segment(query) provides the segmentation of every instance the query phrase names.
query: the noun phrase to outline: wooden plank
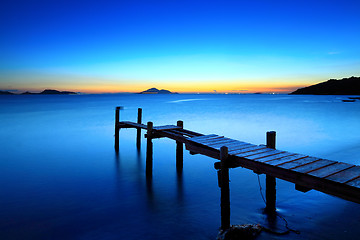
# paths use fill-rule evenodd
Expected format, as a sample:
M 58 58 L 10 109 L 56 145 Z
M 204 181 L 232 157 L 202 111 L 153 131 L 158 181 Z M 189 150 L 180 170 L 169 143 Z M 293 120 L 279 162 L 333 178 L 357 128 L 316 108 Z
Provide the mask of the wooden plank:
M 217 140 L 223 138 L 224 138 L 224 136 L 220 136 L 216 135 L 217 136 L 211 136 L 207 138 L 204 138 L 199 140 L 195 140 L 195 141 L 192 139 L 191 140 L 195 142 L 201 144 L 203 144 L 205 142 Z
M 348 163 L 337 162 L 337 163 L 319 169 L 315 171 L 310 172 L 307 174 L 321 178 L 325 178 L 329 176 L 337 173 L 341 171 L 349 168 L 355 165 L 346 164 Z
M 191 138 L 192 141 L 197 141 L 202 139 L 214 137 L 219 135 L 213 134 L 209 134 L 211 135 L 204 135 Z
M 202 134 L 197 132 L 191 131 L 183 128 L 176 131 L 180 131 L 187 135 L 191 135 L 199 137 L 197 136 L 205 136 Z
M 196 145 L 190 143 L 190 142 L 186 142 L 185 145 L 186 149 L 194 153 L 196 153 L 204 155 L 212 158 L 219 159 L 220 159 L 220 151 L 212 149 L 206 148 Z
M 299 166 L 295 168 L 291 169 L 297 172 L 303 173 L 307 173 L 313 171 L 314 171 L 323 167 L 331 165 L 336 163 L 336 161 L 334 161 L 323 159 L 319 159 L 319 160 L 303 166 Z
M 177 129 L 181 129 L 181 127 L 173 125 L 166 125 L 162 126 L 157 126 L 153 128 L 154 130 L 159 131 L 170 130 Z
M 229 153 L 232 154 L 240 150 L 253 147 L 258 147 L 257 145 L 251 144 L 245 143 L 247 144 L 241 144 L 233 146 L 232 145 L 229 149 Z
M 319 160 L 319 158 L 311 157 L 307 157 L 303 158 L 293 161 L 277 165 L 278 166 L 285 169 L 291 169 L 297 167 L 303 166 Z
M 220 143 L 224 142 L 228 142 L 228 141 L 232 140 L 232 139 L 224 137 L 221 137 L 217 138 L 211 139 L 201 142 L 201 144 L 207 145 Z
M 247 143 L 243 142 L 240 142 L 239 140 L 239 142 L 228 146 L 229 151 L 233 151 L 246 147 L 255 146 L 252 144 Z
M 353 187 L 360 188 L 360 177 L 357 178 L 346 183 L 348 185 Z
M 254 155 L 266 152 L 270 152 L 275 150 L 268 148 L 265 147 L 265 148 L 258 149 L 256 150 L 243 153 L 236 154 L 237 157 L 241 157 L 243 158 Z
M 296 154 L 294 155 L 288 156 L 273 160 L 265 162 L 267 164 L 271 165 L 276 166 L 280 164 L 293 161 L 303 158 L 307 157 L 306 155 Z
M 283 153 L 283 151 L 272 149 L 272 151 L 268 152 L 266 152 L 259 154 L 251 156 L 246 157 L 251 160 L 256 160 L 267 157 L 273 156 L 277 154 Z
M 236 150 L 230 153 L 231 155 L 235 155 L 248 152 L 262 149 L 266 148 L 265 146 L 261 146 L 253 145 L 255 146 L 247 147 L 242 149 Z
M 284 152 L 274 155 L 258 159 L 255 159 L 255 161 L 262 162 L 266 162 L 274 160 L 285 157 L 293 155 L 295 155 L 295 153 Z
M 342 171 L 338 173 L 332 175 L 326 178 L 326 179 L 338 182 L 340 183 L 344 183 L 350 181 L 359 177 L 360 175 L 360 166 L 354 166 L 350 168 Z
M 217 142 L 211 143 L 205 145 L 210 146 L 213 148 L 215 148 L 223 146 L 229 146 L 235 143 L 237 143 L 237 141 L 236 140 L 228 139 L 230 140 Z
M 231 160 L 231 168 L 238 167 L 243 167 L 254 171 L 259 172 L 273 176 L 277 178 L 297 184 L 301 185 L 303 187 L 311 188 L 319 191 L 339 197 L 353 202 L 360 203 L 360 189 L 344 184 L 342 184 L 325 179 L 306 174 L 301 173 L 271 165 L 264 163 L 258 162 L 244 158 L 232 158 L 229 156 Z
M 123 128 L 136 128 L 147 129 L 147 125 L 141 124 L 136 123 L 127 121 L 121 121 L 123 122 L 119 122 L 119 126 L 121 126 Z

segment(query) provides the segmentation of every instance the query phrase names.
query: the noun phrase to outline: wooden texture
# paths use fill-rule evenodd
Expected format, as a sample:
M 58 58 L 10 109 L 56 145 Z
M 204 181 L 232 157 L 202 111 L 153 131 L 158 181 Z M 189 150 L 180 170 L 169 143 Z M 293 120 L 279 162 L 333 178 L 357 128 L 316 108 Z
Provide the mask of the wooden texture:
M 310 164 L 319 160 L 319 158 L 311 157 L 306 157 L 297 160 L 285 163 L 276 166 L 282 167 L 280 168 L 290 169 L 298 167 L 308 165 L 306 164 Z
M 314 189 L 329 194 L 354 202 L 360 203 L 360 167 L 345 163 L 337 162 L 325 159 L 320 159 L 311 157 L 304 155 L 277 150 L 261 145 L 259 146 L 230 139 L 214 134 L 205 135 L 184 129 L 179 126 L 168 125 L 157 130 L 156 127 L 149 131 L 148 126 L 137 123 L 122 121 L 115 125 L 115 127 L 122 128 L 136 128 L 147 129 L 148 140 L 147 155 L 147 164 L 146 168 L 152 169 L 152 143 L 151 139 L 155 137 L 167 137 L 185 145 L 186 149 L 192 152 L 204 155 L 216 159 L 220 159 L 220 148 L 222 144 L 228 144 L 228 156 L 224 167 L 228 168 L 243 167 L 259 173 L 263 173 L 270 177 L 282 179 L 296 184 L 297 188 L 303 191 L 310 189 Z M 214 165 L 216 169 L 221 169 L 221 163 L 217 161 Z M 276 188 L 276 182 L 269 181 L 269 186 L 273 184 Z
M 358 166 L 354 166 L 350 168 L 337 173 L 330 176 L 326 178 L 326 179 L 334 181 L 341 183 L 344 183 L 355 179 L 359 177 L 360 175 L 360 167 Z
M 221 175 L 220 173 L 221 179 L 221 184 L 220 182 L 221 190 L 221 230 L 225 230 L 230 228 L 230 198 L 229 177 L 229 170 L 226 165 L 228 160 L 228 151 L 227 147 L 221 147 L 220 151 L 221 169 Z
M 276 212 L 276 180 L 275 176 L 268 174 L 266 174 L 266 210 L 267 212 L 272 214 Z M 266 154 L 268 155 L 261 154 L 260 155 L 266 157 L 274 155 L 280 151 L 275 150 L 276 142 L 276 132 L 272 131 L 271 132 L 267 132 L 266 137 L 266 145 L 267 149 L 271 149 L 271 151 L 267 151 Z M 260 154 L 255 155 L 255 156 L 259 157 L 259 155 Z
M 316 161 L 309 164 L 303 166 L 299 166 L 292 169 L 293 170 L 297 172 L 304 173 L 306 173 L 317 170 L 324 167 L 337 163 L 334 161 L 324 159 L 320 159 Z
M 141 129 L 143 128 L 137 127 L 137 132 L 136 143 L 137 149 L 140 149 L 141 145 Z M 142 122 L 142 110 L 143 109 L 139 108 L 138 109 L 137 124 L 141 124 Z
M 321 178 L 325 178 L 332 175 L 349 168 L 354 166 L 346 163 L 338 162 L 337 163 L 321 168 L 315 171 L 313 171 L 307 174 Z
M 152 138 L 153 124 L 152 122 L 148 122 L 147 125 L 147 143 L 146 160 L 146 175 L 148 176 L 152 176 L 153 162 L 153 147 Z
M 115 114 L 115 143 L 114 148 L 115 146 L 115 151 L 118 152 L 119 150 L 119 128 L 120 112 L 120 107 L 116 107 Z
M 176 168 L 178 172 L 181 172 L 183 168 L 183 142 L 179 141 L 176 141 Z M 183 128 L 183 121 L 179 121 L 181 120 L 177 121 L 177 126 L 181 128 Z
M 163 125 L 165 126 L 160 126 L 154 127 L 154 130 L 159 131 L 169 130 L 176 129 L 180 129 L 182 128 L 174 125 Z

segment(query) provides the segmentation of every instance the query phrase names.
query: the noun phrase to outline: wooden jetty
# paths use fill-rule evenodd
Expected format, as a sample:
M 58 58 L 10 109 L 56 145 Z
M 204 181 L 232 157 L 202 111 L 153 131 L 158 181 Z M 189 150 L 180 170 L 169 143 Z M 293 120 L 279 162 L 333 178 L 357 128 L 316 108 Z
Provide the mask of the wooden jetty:
M 138 108 L 138 122 L 120 121 L 119 113 L 120 107 L 117 106 L 115 120 L 115 150 L 119 152 L 119 130 L 122 128 L 133 128 L 137 129 L 137 147 L 140 148 L 140 144 L 141 130 L 146 130 L 147 145 L 146 162 L 146 174 L 151 177 L 153 161 L 152 139 L 165 137 L 176 141 L 176 165 L 178 170 L 181 170 L 183 166 L 183 146 L 193 154 L 201 154 L 215 159 L 220 160 L 214 164 L 215 169 L 218 170 L 218 180 L 221 191 L 221 229 L 226 231 L 230 226 L 230 205 L 229 182 L 229 168 L 243 167 L 252 170 L 258 174 L 266 174 L 266 210 L 271 213 L 276 211 L 276 178 L 291 182 L 295 184 L 295 189 L 304 192 L 308 191 L 312 189 L 354 202 L 360 203 L 360 166 L 284 151 L 276 149 L 275 143 L 276 133 L 273 131 L 267 132 L 267 140 L 266 145 L 256 145 L 213 134 L 207 135 L 184 129 L 182 121 L 178 121 L 177 125 L 155 126 L 150 122 L 145 125 L 141 123 L 142 109 Z

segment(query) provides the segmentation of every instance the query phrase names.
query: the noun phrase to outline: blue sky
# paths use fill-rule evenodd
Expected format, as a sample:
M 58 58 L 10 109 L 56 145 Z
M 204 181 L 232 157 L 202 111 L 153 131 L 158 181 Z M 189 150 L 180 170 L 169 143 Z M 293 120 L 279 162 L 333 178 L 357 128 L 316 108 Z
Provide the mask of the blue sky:
M 205 92 L 215 90 L 226 92 L 238 89 L 272 91 L 295 88 L 334 78 L 339 78 L 360 75 L 360 13 L 360 1 L 161 1 L 31 1 L 12 1 L 4 0 L 0 12 L 0 89 L 40 90 L 48 87 L 89 92 L 108 92 L 137 91 L 152 87 L 167 88 L 181 92 Z

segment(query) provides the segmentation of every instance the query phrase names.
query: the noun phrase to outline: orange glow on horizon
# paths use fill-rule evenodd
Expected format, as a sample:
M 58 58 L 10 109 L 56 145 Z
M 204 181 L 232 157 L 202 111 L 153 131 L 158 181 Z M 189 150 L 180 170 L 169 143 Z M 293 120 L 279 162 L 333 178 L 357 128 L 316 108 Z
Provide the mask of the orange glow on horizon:
M 18 88 L 21 91 L 28 91 L 39 92 L 45 89 L 55 89 L 61 91 L 69 91 L 93 94 L 110 93 L 135 93 L 144 91 L 150 88 L 166 89 L 172 92 L 185 93 L 232 93 L 236 94 L 243 93 L 288 93 L 296 90 L 297 89 L 308 85 L 308 84 L 273 82 L 229 82 L 223 81 L 225 82 L 218 81 L 220 82 L 194 82 L 184 83 L 174 82 L 170 83 L 168 82 L 146 83 L 99 83 L 87 84 L 71 83 L 59 85 L 57 84 L 51 84 L 51 86 L 40 87 Z

